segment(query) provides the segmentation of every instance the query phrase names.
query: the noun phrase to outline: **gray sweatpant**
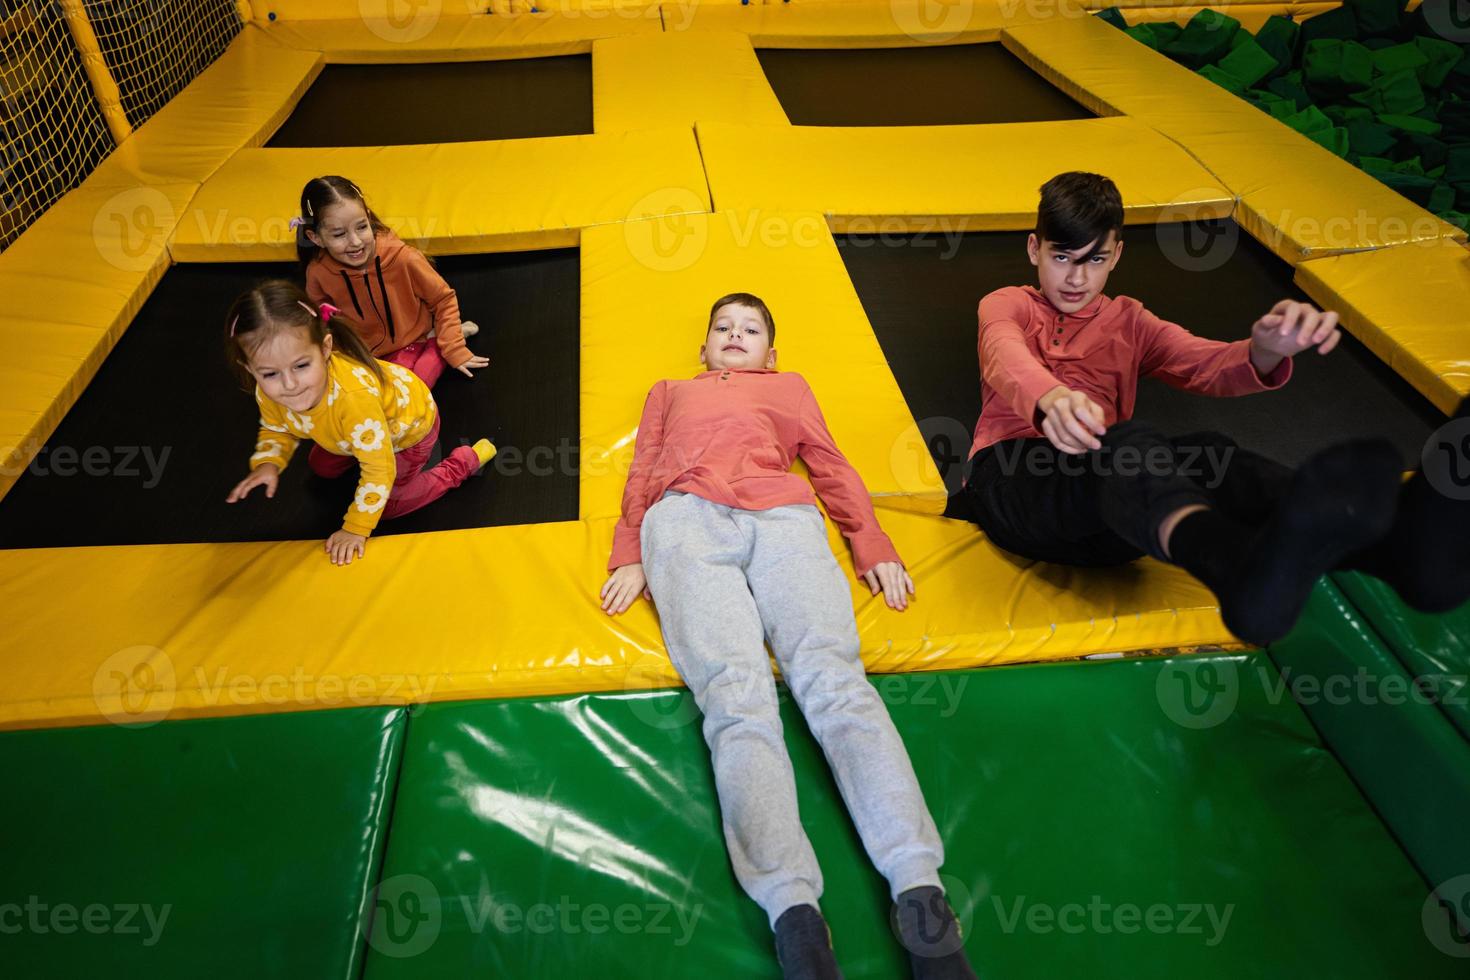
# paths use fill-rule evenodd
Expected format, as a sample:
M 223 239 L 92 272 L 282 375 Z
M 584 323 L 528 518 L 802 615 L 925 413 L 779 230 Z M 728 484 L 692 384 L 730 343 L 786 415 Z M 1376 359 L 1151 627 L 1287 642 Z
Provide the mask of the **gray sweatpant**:
M 704 715 L 703 731 L 711 753 L 726 840 L 737 880 L 774 923 L 784 910 L 803 903 L 818 904 L 823 878 L 799 819 L 793 769 L 783 741 L 774 681 L 763 643 L 768 641 L 791 692 L 821 746 L 869 856 L 887 880 L 893 896 L 919 885 L 938 885 L 943 849 L 905 749 L 884 704 L 863 671 L 850 591 L 828 545 L 821 513 L 809 504 L 753 511 L 715 504 L 691 494 L 669 493 L 645 513 L 641 533 L 642 558 L 669 654 Z

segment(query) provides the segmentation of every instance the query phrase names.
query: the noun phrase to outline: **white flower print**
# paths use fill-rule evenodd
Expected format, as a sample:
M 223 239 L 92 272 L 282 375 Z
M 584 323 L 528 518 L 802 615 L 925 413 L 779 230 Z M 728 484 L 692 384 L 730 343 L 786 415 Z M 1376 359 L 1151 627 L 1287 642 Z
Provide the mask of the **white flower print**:
M 409 404 L 410 398 L 410 389 L 408 384 L 402 379 L 395 377 L 391 381 L 399 393 L 396 403 L 399 408 L 404 408 Z
M 280 458 L 283 454 L 284 448 L 283 444 L 275 440 L 266 439 L 259 441 L 256 445 L 256 452 L 249 458 L 253 462 L 259 460 Z
M 368 418 L 354 427 L 351 433 L 352 444 L 358 449 L 367 452 L 375 452 L 383 446 L 385 435 L 384 425 L 376 419 Z
M 295 428 L 303 435 L 308 435 L 315 426 L 315 423 L 306 415 L 298 415 L 292 411 L 288 410 L 286 416 L 288 424 Z
M 328 394 L 326 402 L 328 406 L 333 405 L 341 392 L 341 387 L 339 382 L 335 379 L 333 379 L 331 391 Z
M 410 372 L 401 365 L 389 363 L 388 367 L 389 371 L 396 377 L 406 381 L 410 379 Z
M 377 483 L 363 483 L 358 487 L 355 497 L 356 510 L 362 513 L 375 513 L 385 505 L 388 489 L 386 485 Z
M 365 367 L 361 366 L 354 366 L 352 370 L 353 377 L 361 383 L 365 389 L 375 396 L 380 394 L 380 390 L 376 383 L 376 379 L 372 372 Z
M 271 431 L 284 434 L 288 433 L 288 429 L 283 426 L 279 426 L 266 422 L 262 417 L 259 421 L 260 427 Z

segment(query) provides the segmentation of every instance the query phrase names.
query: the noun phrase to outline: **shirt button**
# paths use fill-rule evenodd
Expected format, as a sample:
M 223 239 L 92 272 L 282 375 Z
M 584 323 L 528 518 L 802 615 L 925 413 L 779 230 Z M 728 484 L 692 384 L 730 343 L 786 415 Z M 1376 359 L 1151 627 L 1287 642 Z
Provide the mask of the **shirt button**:
M 1064 331 L 1062 327 L 1058 327 L 1056 331 L 1058 334 L 1062 334 Z
M 1059 340 L 1054 338 L 1052 342 L 1053 346 L 1059 345 L 1060 341 Z
M 728 372 L 723 372 L 721 376 L 722 379 L 728 379 L 729 377 L 729 372 L 727 371 Z

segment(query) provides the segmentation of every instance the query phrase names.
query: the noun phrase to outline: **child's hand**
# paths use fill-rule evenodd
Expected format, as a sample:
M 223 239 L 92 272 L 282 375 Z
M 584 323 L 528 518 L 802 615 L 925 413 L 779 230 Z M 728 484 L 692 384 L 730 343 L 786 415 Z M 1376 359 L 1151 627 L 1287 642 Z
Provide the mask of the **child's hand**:
M 488 366 L 489 362 L 487 357 L 477 355 L 473 355 L 469 360 L 462 364 L 457 366 L 457 370 L 468 377 L 473 377 L 473 371 L 470 369 L 482 369 Z
M 325 549 L 334 565 L 346 565 L 351 563 L 355 557 L 362 557 L 365 549 L 366 537 L 343 529 L 339 529 L 325 541 Z
M 1044 416 L 1041 428 L 1044 435 L 1058 451 L 1075 455 L 1102 448 L 1098 437 L 1106 434 L 1105 415 L 1101 407 L 1086 394 L 1058 385 L 1038 399 L 1037 406 Z
M 630 607 L 640 593 L 646 599 L 652 600 L 641 563 L 632 563 L 615 569 L 602 587 L 600 594 L 602 609 L 612 615 L 620 614 Z
M 1283 299 L 1252 325 L 1252 362 L 1261 374 L 1270 373 L 1281 361 L 1316 346 L 1319 354 L 1327 354 L 1340 343 L 1342 335 L 1338 327 L 1338 313 L 1329 311 L 1324 312 L 1309 304 Z
M 900 562 L 889 561 L 877 564 L 863 576 L 873 595 L 877 595 L 881 586 L 887 605 L 891 608 L 901 611 L 907 609 L 908 597 L 916 594 L 913 581 Z
M 257 486 L 264 486 L 266 498 L 272 498 L 277 489 L 280 471 L 278 465 L 271 463 L 263 463 L 236 485 L 227 497 L 227 503 L 233 503 L 243 499 Z

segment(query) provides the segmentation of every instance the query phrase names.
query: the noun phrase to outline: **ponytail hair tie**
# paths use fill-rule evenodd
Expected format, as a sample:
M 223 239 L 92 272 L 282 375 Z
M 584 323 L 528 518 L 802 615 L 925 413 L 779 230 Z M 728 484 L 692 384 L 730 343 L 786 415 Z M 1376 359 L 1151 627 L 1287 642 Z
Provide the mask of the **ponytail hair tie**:
M 231 338 L 235 337 L 237 324 L 239 319 L 238 313 L 232 320 L 229 327 L 229 335 Z
M 314 317 L 320 316 L 324 323 L 329 322 L 332 317 L 339 312 L 339 308 L 329 303 L 322 303 L 317 309 L 313 309 L 309 304 L 303 301 L 298 301 L 298 304 L 311 315 Z
M 288 228 L 293 231 L 294 231 L 306 225 L 307 223 L 304 219 L 299 216 L 294 216 L 288 220 Z

